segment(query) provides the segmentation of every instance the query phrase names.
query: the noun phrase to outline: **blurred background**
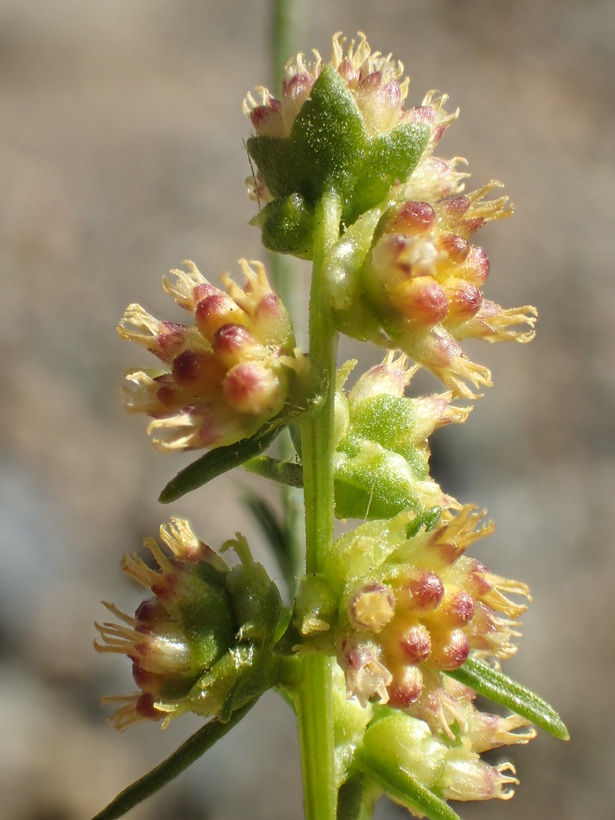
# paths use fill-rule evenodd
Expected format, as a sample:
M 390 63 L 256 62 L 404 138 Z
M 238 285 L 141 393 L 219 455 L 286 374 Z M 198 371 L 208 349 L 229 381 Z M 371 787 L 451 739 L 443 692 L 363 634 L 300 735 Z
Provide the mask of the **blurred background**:
M 146 438 L 144 420 L 124 416 L 118 391 L 126 367 L 147 364 L 147 356 L 118 339 L 114 328 L 128 301 L 139 301 L 156 316 L 168 316 L 172 305 L 159 288 L 162 275 L 189 257 L 214 281 L 222 270 L 238 273 L 238 257 L 261 258 L 258 231 L 246 225 L 254 211 L 242 184 L 250 171 L 242 141 L 250 131 L 240 106 L 247 89 L 268 82 L 269 3 L 264 0 L 29 0 L 0 0 L 0 250 L 2 381 L 0 440 L 0 792 L 6 820 L 85 820 L 122 788 L 172 751 L 200 724 L 184 717 L 164 732 L 145 724 L 118 736 L 105 724 L 99 696 L 133 689 L 128 661 L 93 653 L 94 620 L 104 617 L 101 598 L 133 612 L 141 594 L 120 574 L 119 561 L 172 514 L 187 516 L 213 546 L 252 525 L 236 498 L 245 476 L 227 478 L 165 509 L 155 502 L 160 489 L 189 459 L 157 454 Z M 612 819 L 615 796 L 615 713 L 612 694 L 615 653 L 615 429 L 615 278 L 612 273 L 615 205 L 615 7 L 610 0 L 515 0 L 303 0 L 301 50 L 317 47 L 327 58 L 332 33 L 365 31 L 372 48 L 395 54 L 411 75 L 410 104 L 434 87 L 447 92 L 462 114 L 439 147 L 439 154 L 469 158 L 473 188 L 495 176 L 503 181 L 517 208 L 512 220 L 487 227 L 480 238 L 493 260 L 486 296 L 506 306 L 536 304 L 540 311 L 537 340 L 529 347 L 484 345 L 473 353 L 492 368 L 495 383 L 463 428 L 442 430 L 433 439 L 434 469 L 452 495 L 488 508 L 497 531 L 475 551 L 494 571 L 528 582 L 534 592 L 519 653 L 505 670 L 550 700 L 566 720 L 573 740 L 565 745 L 542 734 L 528 747 L 511 751 L 522 783 L 513 802 L 459 807 L 464 818 Z M 297 820 L 303 815 L 294 721 L 284 702 L 270 694 L 209 756 L 129 817 L 216 820 Z M 378 818 L 402 818 L 401 810 L 382 802 Z

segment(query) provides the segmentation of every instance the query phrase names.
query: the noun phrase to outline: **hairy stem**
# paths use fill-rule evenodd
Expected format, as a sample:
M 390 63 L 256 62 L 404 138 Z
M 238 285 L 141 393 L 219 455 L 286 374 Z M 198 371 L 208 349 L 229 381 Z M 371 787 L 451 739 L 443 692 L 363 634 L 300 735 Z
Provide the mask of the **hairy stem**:
M 306 573 L 321 572 L 333 541 L 334 511 L 333 455 L 334 451 L 334 405 L 337 341 L 337 335 L 327 303 L 327 285 L 326 254 L 332 243 L 338 239 L 341 207 L 337 196 L 329 193 L 317 204 L 309 323 L 310 337 L 310 355 L 313 366 L 322 373 L 326 387 L 326 397 L 321 407 L 302 422 L 301 433 L 303 463 L 306 530 Z M 298 692 L 298 714 L 304 788 L 304 804 L 306 820 L 333 820 L 336 816 L 337 792 L 334 767 L 333 724 L 331 697 L 331 658 L 314 653 L 303 658 L 303 675 Z

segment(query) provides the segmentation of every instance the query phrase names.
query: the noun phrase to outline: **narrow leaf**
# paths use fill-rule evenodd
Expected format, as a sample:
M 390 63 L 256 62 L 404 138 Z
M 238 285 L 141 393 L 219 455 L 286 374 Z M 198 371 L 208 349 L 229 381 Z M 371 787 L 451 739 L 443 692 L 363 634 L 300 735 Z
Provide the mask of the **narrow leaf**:
M 499 671 L 495 670 L 483 662 L 470 658 L 459 669 L 446 672 L 449 676 L 468 686 L 478 693 L 526 718 L 558 739 L 569 740 L 568 730 L 557 713 L 548 703 L 528 689 Z
M 283 461 L 267 456 L 258 456 L 251 459 L 243 464 L 244 469 L 252 473 L 289 487 L 303 488 L 303 471 L 301 465 L 291 462 Z
M 93 820 L 115 820 L 125 815 L 128 811 L 153 794 L 180 774 L 244 718 L 256 702 L 255 700 L 236 711 L 228 722 L 223 723 L 215 719 L 208 722 L 165 760 L 151 771 L 119 793 L 111 803 L 93 818 Z
M 202 486 L 222 474 L 242 464 L 246 461 L 264 452 L 271 444 L 281 431 L 282 426 L 273 427 L 267 426 L 260 430 L 252 437 L 240 440 L 234 444 L 213 449 L 209 451 L 182 470 L 165 486 L 159 497 L 159 502 L 165 504 L 172 502 L 184 495 Z
M 429 789 L 422 785 L 404 769 L 400 766 L 394 767 L 382 764 L 370 759 L 368 776 L 394 800 L 411 809 L 416 808 L 426 817 L 430 820 L 460 820 L 459 815 L 442 799 Z

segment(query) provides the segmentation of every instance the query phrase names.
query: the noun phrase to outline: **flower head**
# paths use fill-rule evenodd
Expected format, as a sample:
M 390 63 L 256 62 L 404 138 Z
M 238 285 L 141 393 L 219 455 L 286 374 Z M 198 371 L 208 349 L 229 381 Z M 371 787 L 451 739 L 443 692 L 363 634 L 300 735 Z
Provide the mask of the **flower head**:
M 342 518 L 383 518 L 409 508 L 419 510 L 435 506 L 450 507 L 456 504 L 429 476 L 428 462 L 430 454 L 428 438 L 436 429 L 447 424 L 464 422 L 471 409 L 451 406 L 452 393 L 411 398 L 403 395 L 417 368 L 407 369 L 405 356 L 389 353 L 382 363 L 364 373 L 347 394 L 342 391 L 343 384 L 354 362 L 347 363 L 340 371 L 336 396 L 337 442 L 334 464 L 336 489 L 336 515 Z
M 226 291 L 221 291 L 206 280 L 192 262 L 184 262 L 188 270 L 176 270 L 163 279 L 163 289 L 183 308 L 192 314 L 194 324 L 187 325 L 158 320 L 137 304 L 128 307 L 118 327 L 121 337 L 140 344 L 156 355 L 166 368 L 161 370 L 133 370 L 126 375 L 131 386 L 124 391 L 127 412 L 144 413 L 152 417 L 148 430 L 156 447 L 162 450 L 209 448 L 233 443 L 252 434 L 265 422 L 281 411 L 289 396 L 293 375 L 303 371 L 306 362 L 295 348 L 292 327 L 284 306 L 270 287 L 262 264 L 240 261 L 247 283 L 242 289 L 227 276 L 222 276 Z
M 465 507 L 455 514 L 447 510 L 434 520 L 406 510 L 389 521 L 370 521 L 337 540 L 327 562 L 326 575 L 330 587 L 337 578 L 339 598 L 337 623 L 330 621 L 328 633 L 315 635 L 319 647 L 327 640 L 336 647 L 338 663 L 345 672 L 348 697 L 355 697 L 364 705 L 372 700 L 405 710 L 418 704 L 421 709 L 441 684 L 442 672 L 458 669 L 471 654 L 496 662 L 514 655 L 519 616 L 526 607 L 507 596 L 530 597 L 526 585 L 490 574 L 482 564 L 464 554 L 469 546 L 492 531 L 491 525 L 481 525 L 482 516 L 471 507 Z M 459 717 L 442 707 L 437 714 L 445 714 L 443 731 Z M 310 621 L 310 612 L 295 611 L 299 628 Z
M 524 343 L 532 340 L 536 311 L 531 305 L 507 310 L 484 298 L 482 289 L 489 272 L 489 260 L 482 247 L 470 243 L 473 234 L 488 221 L 506 217 L 513 211 L 505 196 L 490 200 L 483 198 L 500 184 L 493 182 L 468 195 L 431 199 L 412 199 L 393 206 L 384 214 L 376 230 L 371 250 L 364 267 L 364 281 L 368 298 L 393 347 L 399 347 L 416 361 L 428 368 L 459 395 L 470 398 L 474 395 L 467 382 L 477 387 L 490 384 L 490 375 L 487 369 L 468 360 L 458 342 L 469 337 L 484 339 L 490 342 L 511 340 Z M 416 184 L 414 193 L 419 193 L 421 185 Z M 524 325 L 530 330 L 518 329 Z
M 404 108 L 410 80 L 403 78 L 403 66 L 389 55 L 372 52 L 363 33 L 344 50 L 345 39 L 338 33 L 333 37 L 331 61 L 325 63 L 316 50 L 312 61 L 300 54 L 286 66 L 281 98 L 277 99 L 265 88 L 260 87 L 244 101 L 244 110 L 255 131 L 247 143 L 248 152 L 257 169 L 249 182 L 249 194 L 266 206 L 255 221 L 262 227 L 264 244 L 272 249 L 307 257 L 311 255 L 313 207 L 326 191 L 334 190 L 341 198 L 343 224 L 350 225 L 362 214 L 385 200 L 391 190 L 400 188 L 410 177 L 422 155 L 430 153 L 455 115 L 448 115 L 444 108 L 446 97 L 435 98 L 432 91 L 419 106 Z
M 127 615 L 112 604 L 104 604 L 117 620 L 96 625 L 102 640 L 94 645 L 99 652 L 124 654 L 131 659 L 138 692 L 104 698 L 103 703 L 118 704 L 110 723 L 121 730 L 141 720 L 168 720 L 189 710 L 202 715 L 223 715 L 244 704 L 232 698 L 233 687 L 241 679 L 250 681 L 259 658 L 258 679 L 267 678 L 262 659 L 275 630 L 281 611 L 279 593 L 261 565 L 253 562 L 244 539 L 231 542 L 240 556 L 240 563 L 231 569 L 221 557 L 195 535 L 187 521 L 175 518 L 160 528 L 160 536 L 167 549 L 163 550 L 154 538 L 144 540 L 158 567 L 152 568 L 135 554 L 124 556 L 123 571 L 150 591 L 151 595 L 138 606 L 134 616 Z

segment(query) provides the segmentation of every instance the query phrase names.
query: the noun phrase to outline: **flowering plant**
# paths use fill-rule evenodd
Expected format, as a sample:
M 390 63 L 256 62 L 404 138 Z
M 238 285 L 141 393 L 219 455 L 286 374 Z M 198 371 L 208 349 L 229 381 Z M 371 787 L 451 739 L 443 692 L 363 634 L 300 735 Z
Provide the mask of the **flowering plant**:
M 537 314 L 532 306 L 504 309 L 483 296 L 490 261 L 473 237 L 487 222 L 507 217 L 513 209 L 494 181 L 465 194 L 463 161 L 433 154 L 456 113 L 446 113 L 447 98 L 430 91 L 418 105 L 407 106 L 408 83 L 400 63 L 371 49 L 362 33 L 348 45 L 340 34 L 333 37 L 331 60 L 297 58 L 287 64 L 279 100 L 263 87 L 248 95 L 243 106 L 254 130 L 246 145 L 254 168 L 248 191 L 260 208 L 254 220 L 267 249 L 313 261 L 308 352 L 297 349 L 290 315 L 259 263 L 242 261 L 244 288 L 223 276 L 224 291 L 211 284 L 190 261 L 163 281 L 163 288 L 191 317 L 187 325 L 157 320 L 138 305 L 130 305 L 118 328 L 121 336 L 146 347 L 162 363 L 162 369 L 130 371 L 125 409 L 152 417 L 147 430 L 160 450 L 207 450 L 165 487 L 160 499 L 167 504 L 237 465 L 285 487 L 303 488 L 305 504 L 305 560 L 297 564 L 297 531 L 259 498 L 249 502 L 277 552 L 292 600 L 288 607 L 240 533 L 214 551 L 180 518 L 160 528 L 166 551 L 153 539 L 146 540 L 157 569 L 133 555 L 124 560 L 124 570 L 150 593 L 132 617 L 107 604 L 116 621 L 100 623 L 97 650 L 129 656 L 138 692 L 104 699 L 118 706 L 110 721 L 120 730 L 140 720 L 168 722 L 189 710 L 209 721 L 162 765 L 121 794 L 98 818 L 117 817 L 177 773 L 237 723 L 268 688 L 276 688 L 294 708 L 299 724 L 306 818 L 369 818 L 375 799 L 386 793 L 418 817 L 456 818 L 447 800 L 509 799 L 516 781 L 513 763 L 490 764 L 480 754 L 501 746 L 528 743 L 538 726 L 565 740 L 568 731 L 550 706 L 500 671 L 500 663 L 513 655 L 529 590 L 525 584 L 496 575 L 467 553 L 474 542 L 492 532 L 484 514 L 446 494 L 429 474 L 429 436 L 441 425 L 464 422 L 472 407 L 456 402 L 479 398 L 477 391 L 492 384 L 489 369 L 468 359 L 460 343 L 466 338 L 529 343 Z M 336 363 L 339 333 L 386 349 L 384 360 L 345 387 L 357 362 Z M 444 386 L 446 392 L 412 398 L 405 394 L 418 367 L 427 368 Z M 477 692 L 512 711 L 507 717 L 482 711 L 474 704 Z M 362 522 L 334 538 L 334 517 Z M 266 451 L 284 430 L 284 446 L 273 456 Z M 219 554 L 232 548 L 239 559 L 230 566 Z

